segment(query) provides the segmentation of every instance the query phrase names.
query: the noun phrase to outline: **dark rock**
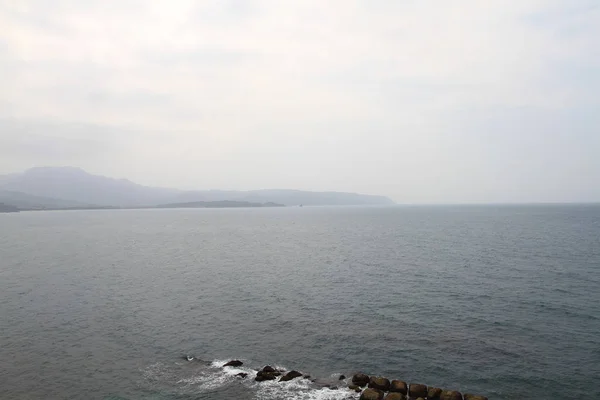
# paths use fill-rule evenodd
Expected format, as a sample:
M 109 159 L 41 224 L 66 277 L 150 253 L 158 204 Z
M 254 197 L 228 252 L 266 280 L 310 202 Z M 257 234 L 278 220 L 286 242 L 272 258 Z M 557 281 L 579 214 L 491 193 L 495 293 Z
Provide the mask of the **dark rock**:
M 331 390 L 338 390 L 338 387 L 336 386 L 332 386 L 328 388 Z
M 244 372 L 240 373 L 239 373 L 235 375 L 235 376 L 243 378 L 245 378 L 249 375 L 246 373 L 242 373 Z
M 426 400 L 422 397 L 420 397 L 415 400 Z
M 273 373 L 278 372 L 277 370 L 272 367 L 268 365 L 264 367 L 263 366 L 262 372 Z
M 408 388 L 406 382 L 399 380 L 392 380 L 390 386 L 390 392 L 395 392 L 407 395 L 408 391 Z
M 369 383 L 368 387 L 371 388 L 380 390 L 385 391 L 389 391 L 390 387 L 390 382 L 387 378 L 381 377 L 371 377 Z
M 360 387 L 363 387 L 368 385 L 370 380 L 369 376 L 365 374 L 355 374 L 352 378 L 352 383 Z
M 340 375 L 338 379 L 339 380 L 345 380 L 346 378 L 346 376 L 344 375 Z
M 412 397 L 427 397 L 427 386 L 422 384 L 418 384 L 412 383 L 409 386 L 409 395 Z
M 404 394 L 397 392 L 390 392 L 385 398 L 385 400 L 406 400 L 406 396 Z
M 280 378 L 280 381 L 289 381 L 296 378 L 301 377 L 304 375 L 298 371 L 292 370 Z
M 307 374 L 308 375 L 304 375 L 303 378 L 306 379 L 310 379 L 311 377 L 311 376 Z
M 239 367 L 243 365 L 243 362 L 242 362 L 238 360 L 232 360 L 223 365 L 223 367 Z
M 383 400 L 384 396 L 384 392 L 380 390 L 371 388 L 368 388 L 363 391 L 360 397 L 360 400 Z
M 266 372 L 262 370 L 260 371 L 258 371 L 256 377 L 255 376 L 255 381 L 259 382 L 269 380 L 274 380 L 277 378 L 276 377 L 273 372 Z
M 462 394 L 460 392 L 454 391 L 442 391 L 441 395 L 440 396 L 440 400 L 463 400 Z
M 353 384 L 349 384 L 351 385 L 348 385 L 348 388 L 352 390 L 358 389 L 360 387 L 358 386 Z
M 429 387 L 427 393 L 427 399 L 430 400 L 437 400 L 439 399 L 442 392 L 441 388 Z
M 363 390 L 359 387 L 357 387 L 357 388 L 353 390 L 357 393 L 361 393 L 362 391 Z
M 475 395 L 471 394 L 465 394 L 464 396 L 464 400 L 488 400 L 488 398 L 484 396 Z

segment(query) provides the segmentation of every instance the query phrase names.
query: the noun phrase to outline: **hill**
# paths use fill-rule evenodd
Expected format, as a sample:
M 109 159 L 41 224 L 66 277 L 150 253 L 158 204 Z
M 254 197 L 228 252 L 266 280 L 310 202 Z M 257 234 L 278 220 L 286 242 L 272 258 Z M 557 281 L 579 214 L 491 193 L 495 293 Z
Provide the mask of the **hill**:
M 391 199 L 381 196 L 375 196 L 352 193 L 328 192 L 317 192 L 294 190 L 269 190 L 235 191 L 210 190 L 186 191 L 176 189 L 152 187 L 140 185 L 125 179 L 117 179 L 90 174 L 79 168 L 69 167 L 36 167 L 21 173 L 0 176 L 0 191 L 4 193 L 10 192 L 41 198 L 47 198 L 51 207 L 56 208 L 55 202 L 73 203 L 63 207 L 111 206 L 122 207 L 149 207 L 161 204 L 224 201 L 223 200 L 265 204 L 270 202 L 286 205 L 384 205 L 394 204 Z M 35 202 L 35 199 L 27 199 L 23 197 L 22 201 Z M 36 204 L 47 204 L 43 201 Z

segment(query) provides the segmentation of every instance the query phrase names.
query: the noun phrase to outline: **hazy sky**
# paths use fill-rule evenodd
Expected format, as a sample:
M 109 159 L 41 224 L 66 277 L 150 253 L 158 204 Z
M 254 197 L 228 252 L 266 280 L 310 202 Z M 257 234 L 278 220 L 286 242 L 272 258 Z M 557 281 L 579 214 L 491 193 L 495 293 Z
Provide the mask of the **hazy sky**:
M 216 1 L 161 0 L 0 0 L 0 173 L 16 172 L 33 166 L 73 165 L 101 175 L 130 179 L 144 184 L 195 189 L 213 188 L 230 189 L 281 188 L 352 191 L 387 195 L 401 202 L 600 201 L 600 2 L 596 0 L 296 0 Z

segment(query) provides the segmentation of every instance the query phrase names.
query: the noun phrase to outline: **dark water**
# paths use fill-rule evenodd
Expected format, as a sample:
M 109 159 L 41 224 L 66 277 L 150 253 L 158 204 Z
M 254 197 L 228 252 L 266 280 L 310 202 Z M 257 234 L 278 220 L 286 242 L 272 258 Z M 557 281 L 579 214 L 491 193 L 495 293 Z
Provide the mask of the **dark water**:
M 307 372 L 325 382 L 356 370 L 453 389 L 484 394 L 491 399 L 600 399 L 600 206 L 325 208 L 36 212 L 0 215 L 0 398 L 93 399 L 356 399 L 346 390 L 330 390 L 310 381 L 258 384 L 232 376 L 239 370 L 221 370 L 219 360 L 241 358 L 252 369 L 268 363 Z M 203 361 L 186 362 L 181 356 L 191 354 Z

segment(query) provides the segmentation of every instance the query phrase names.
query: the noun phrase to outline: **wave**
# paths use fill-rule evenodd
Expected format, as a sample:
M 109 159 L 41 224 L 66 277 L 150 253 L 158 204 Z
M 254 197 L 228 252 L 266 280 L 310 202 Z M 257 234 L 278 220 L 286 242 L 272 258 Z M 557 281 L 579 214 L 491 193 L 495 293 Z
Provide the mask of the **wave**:
M 172 364 L 158 363 L 149 366 L 144 372 L 147 381 L 152 383 L 156 390 L 160 386 L 163 392 L 166 389 L 175 393 L 193 396 L 199 396 L 209 394 L 219 394 L 223 399 L 230 396 L 221 396 L 222 393 L 235 392 L 239 397 L 260 400 L 282 399 L 287 400 L 343 400 L 358 399 L 359 395 L 347 388 L 347 381 L 337 381 L 338 374 L 333 374 L 322 379 L 314 380 L 299 378 L 287 382 L 273 381 L 255 382 L 254 378 L 258 368 L 253 368 L 246 366 L 247 362 L 242 367 L 224 367 L 228 360 L 217 359 L 210 362 L 176 362 Z M 278 369 L 289 371 L 290 369 L 280 365 L 272 365 Z M 248 374 L 244 379 L 239 374 Z

